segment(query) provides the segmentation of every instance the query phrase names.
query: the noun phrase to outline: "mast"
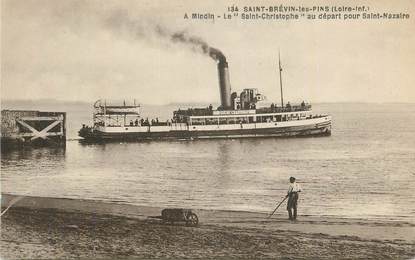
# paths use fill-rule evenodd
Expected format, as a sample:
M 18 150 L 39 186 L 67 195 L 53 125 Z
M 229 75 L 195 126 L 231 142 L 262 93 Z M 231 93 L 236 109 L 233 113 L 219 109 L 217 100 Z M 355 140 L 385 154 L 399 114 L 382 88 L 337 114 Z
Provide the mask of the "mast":
M 284 107 L 283 96 L 282 78 L 282 70 L 280 56 L 280 50 L 279 52 L 279 69 L 280 83 L 281 99 L 281 105 L 282 109 Z

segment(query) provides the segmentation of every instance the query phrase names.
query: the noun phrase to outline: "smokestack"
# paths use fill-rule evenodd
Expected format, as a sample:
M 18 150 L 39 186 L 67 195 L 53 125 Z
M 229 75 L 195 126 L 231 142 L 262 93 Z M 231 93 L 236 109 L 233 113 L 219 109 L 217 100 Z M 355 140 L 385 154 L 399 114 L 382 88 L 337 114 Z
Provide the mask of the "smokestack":
M 220 59 L 218 65 L 219 84 L 220 90 L 221 104 L 221 108 L 225 110 L 231 109 L 231 89 L 229 73 L 228 64 L 226 60 L 227 59 Z

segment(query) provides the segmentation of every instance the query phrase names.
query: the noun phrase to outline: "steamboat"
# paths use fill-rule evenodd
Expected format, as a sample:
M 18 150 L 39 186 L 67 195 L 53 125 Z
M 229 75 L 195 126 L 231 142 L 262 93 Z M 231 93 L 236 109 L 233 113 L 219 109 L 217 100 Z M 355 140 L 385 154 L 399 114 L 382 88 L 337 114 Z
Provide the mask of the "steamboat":
M 331 116 L 313 114 L 311 105 L 304 102 L 298 105 L 292 105 L 288 102 L 284 104 L 282 91 L 281 62 L 279 62 L 279 69 L 281 96 L 281 105 L 261 106 L 257 105 L 266 98 L 254 88 L 244 89 L 240 94 L 231 91 L 228 63 L 223 56 L 218 62 L 217 66 L 218 70 L 221 104 L 216 110 L 211 105 L 203 108 L 191 108 L 174 111 L 171 119 L 162 122 L 157 119 L 144 119 L 140 113 L 140 104 L 135 104 L 109 105 L 104 101 L 98 100 L 94 105 L 93 126 L 82 126 L 78 135 L 88 141 L 98 142 L 113 141 L 167 140 L 172 139 L 183 139 L 187 140 L 217 138 L 282 137 L 317 136 L 331 135 Z

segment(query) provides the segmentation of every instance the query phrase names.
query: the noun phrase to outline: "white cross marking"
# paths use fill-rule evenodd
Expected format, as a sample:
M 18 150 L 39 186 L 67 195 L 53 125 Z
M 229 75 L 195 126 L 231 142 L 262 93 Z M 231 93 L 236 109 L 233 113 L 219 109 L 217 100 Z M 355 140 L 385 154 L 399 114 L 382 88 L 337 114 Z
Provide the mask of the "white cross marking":
M 31 139 L 31 141 L 32 141 L 38 138 L 46 139 L 48 135 L 48 131 L 60 123 L 62 122 L 60 121 L 55 121 L 49 125 L 45 128 L 40 131 L 37 130 L 22 120 L 16 119 L 16 122 L 20 123 L 23 126 L 29 129 L 34 135 Z

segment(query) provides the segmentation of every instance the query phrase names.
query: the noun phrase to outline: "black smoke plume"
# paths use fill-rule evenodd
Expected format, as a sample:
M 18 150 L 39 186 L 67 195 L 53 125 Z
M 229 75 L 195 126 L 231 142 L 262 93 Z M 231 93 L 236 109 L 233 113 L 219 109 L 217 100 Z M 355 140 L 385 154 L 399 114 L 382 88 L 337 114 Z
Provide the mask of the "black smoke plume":
M 204 40 L 200 38 L 195 36 L 189 35 L 185 32 L 177 32 L 173 34 L 172 33 L 171 38 L 172 42 L 178 42 L 196 47 L 197 46 L 204 54 L 208 55 L 215 60 L 221 62 L 226 62 L 226 58 L 222 52 L 218 49 L 210 46 Z
M 127 11 L 119 11 L 114 13 L 105 21 L 105 25 L 111 29 L 128 35 L 136 39 L 147 41 L 162 39 L 170 43 L 181 44 L 187 47 L 194 52 L 198 52 L 211 57 L 213 59 L 218 62 L 226 62 L 226 58 L 222 52 L 218 49 L 210 46 L 206 41 L 199 37 L 192 35 L 185 31 L 174 32 L 161 25 L 157 24 L 146 23 L 137 19 L 131 19 Z

